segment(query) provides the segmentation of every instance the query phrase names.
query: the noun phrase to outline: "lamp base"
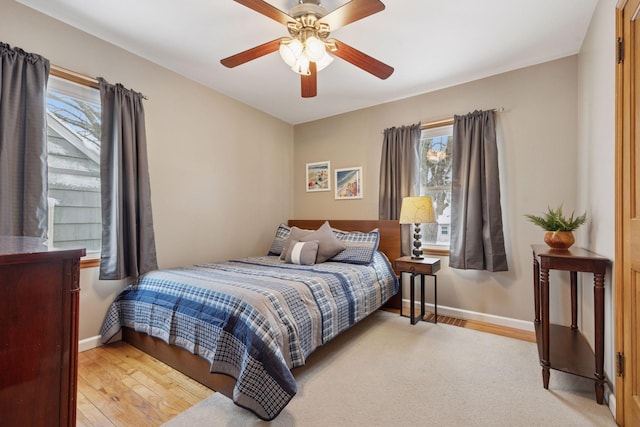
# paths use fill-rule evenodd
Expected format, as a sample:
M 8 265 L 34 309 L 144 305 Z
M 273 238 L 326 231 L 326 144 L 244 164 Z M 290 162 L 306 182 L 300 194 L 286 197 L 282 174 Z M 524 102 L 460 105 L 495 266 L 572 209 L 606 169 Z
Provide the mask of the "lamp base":
M 414 240 L 413 244 L 414 248 L 412 251 L 412 255 L 411 258 L 415 260 L 420 260 L 424 259 L 422 256 L 421 242 L 420 225 L 421 224 L 414 224 Z

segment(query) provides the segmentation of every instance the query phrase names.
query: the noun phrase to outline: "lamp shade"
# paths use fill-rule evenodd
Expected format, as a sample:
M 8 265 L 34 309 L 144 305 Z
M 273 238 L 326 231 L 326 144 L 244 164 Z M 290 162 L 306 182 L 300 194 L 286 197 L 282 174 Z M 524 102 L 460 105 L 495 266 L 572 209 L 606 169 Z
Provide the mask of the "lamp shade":
M 425 196 L 420 196 L 418 197 L 407 197 L 403 198 L 399 222 L 401 224 L 413 224 L 432 223 L 436 221 L 435 214 L 431 197 Z

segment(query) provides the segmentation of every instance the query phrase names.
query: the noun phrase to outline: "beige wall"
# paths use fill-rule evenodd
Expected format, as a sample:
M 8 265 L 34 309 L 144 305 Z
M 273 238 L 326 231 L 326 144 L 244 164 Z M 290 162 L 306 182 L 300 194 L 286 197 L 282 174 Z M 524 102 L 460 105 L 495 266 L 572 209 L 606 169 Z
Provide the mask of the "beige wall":
M 524 219 L 522 214 L 542 212 L 549 205 L 563 204 L 570 209 L 576 206 L 577 88 L 577 55 L 567 58 L 491 77 L 450 88 L 325 119 L 294 126 L 294 217 L 299 218 L 369 219 L 378 217 L 378 182 L 383 132 L 385 128 L 446 118 L 480 109 L 504 107 L 505 111 L 497 114 L 497 129 L 501 167 L 501 188 L 505 236 L 510 272 L 500 273 L 448 269 L 448 258 L 442 257 L 443 268 L 438 276 L 439 304 L 453 308 L 460 314 L 462 310 L 528 321 L 533 321 L 533 300 L 530 243 L 542 243 L 542 232 Z M 307 193 L 305 189 L 305 163 L 330 160 L 332 168 L 363 166 L 365 197 L 361 200 L 334 200 L 333 192 Z M 558 308 L 552 306 L 552 318 L 561 321 L 567 318 Z M 565 302 L 568 296 L 563 294 L 556 303 Z
M 143 59 L 10 0 L 0 0 L 0 41 L 45 56 L 54 64 L 91 76 L 101 76 L 113 83 L 121 83 L 148 96 L 145 104 L 153 211 L 160 268 L 218 260 L 240 256 L 265 253 L 268 249 L 276 226 L 292 215 L 292 177 L 293 135 L 292 126 L 193 82 Z M 107 306 L 125 283 L 98 281 L 96 268 L 81 271 L 80 339 L 89 338 L 98 334 Z
M 615 0 L 600 0 L 597 6 L 579 56 L 578 149 L 578 201 L 581 210 L 586 210 L 591 218 L 589 224 L 577 231 L 584 246 L 597 253 L 613 260 L 615 256 L 615 92 Z M 605 282 L 605 371 L 610 379 L 614 379 L 614 304 L 611 268 Z M 580 326 L 593 345 L 593 283 L 591 275 L 582 275 Z

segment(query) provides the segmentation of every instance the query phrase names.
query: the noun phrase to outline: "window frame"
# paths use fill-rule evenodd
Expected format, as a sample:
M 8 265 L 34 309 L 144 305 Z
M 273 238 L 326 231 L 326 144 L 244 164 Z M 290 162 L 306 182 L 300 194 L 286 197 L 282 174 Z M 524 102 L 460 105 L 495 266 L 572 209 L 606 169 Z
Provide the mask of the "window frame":
M 55 65 L 51 65 L 49 74 L 52 76 L 94 89 L 100 90 L 99 82 L 95 79 L 63 68 Z M 80 269 L 99 267 L 100 264 L 101 252 L 92 252 L 81 258 L 80 263 Z
M 450 252 L 449 245 L 439 245 L 423 241 L 422 242 L 422 253 L 426 255 L 445 256 L 449 256 Z M 451 134 L 453 134 L 453 127 L 454 121 L 453 117 L 448 119 L 445 119 L 423 124 L 421 126 L 421 141 L 423 140 L 423 131 L 434 130 L 444 128 L 451 127 Z M 420 188 L 420 193 L 422 196 L 422 186 L 420 182 L 419 186 Z M 422 165 L 422 159 L 420 159 L 420 165 Z M 449 234 L 450 236 L 450 229 Z

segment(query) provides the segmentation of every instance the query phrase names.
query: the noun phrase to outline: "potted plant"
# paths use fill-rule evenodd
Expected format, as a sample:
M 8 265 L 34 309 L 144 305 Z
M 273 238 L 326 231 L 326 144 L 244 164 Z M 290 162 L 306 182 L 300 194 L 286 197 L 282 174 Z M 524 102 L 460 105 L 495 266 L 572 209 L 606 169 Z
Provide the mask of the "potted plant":
M 524 214 L 527 219 L 547 231 L 544 240 L 547 245 L 553 249 L 567 249 L 576 241 L 572 232 L 585 223 L 587 219 L 586 212 L 576 217 L 573 211 L 568 217 L 563 214 L 562 205 L 554 209 L 548 208 L 547 212 L 540 216 L 529 214 Z

